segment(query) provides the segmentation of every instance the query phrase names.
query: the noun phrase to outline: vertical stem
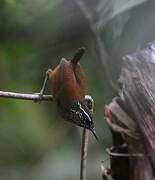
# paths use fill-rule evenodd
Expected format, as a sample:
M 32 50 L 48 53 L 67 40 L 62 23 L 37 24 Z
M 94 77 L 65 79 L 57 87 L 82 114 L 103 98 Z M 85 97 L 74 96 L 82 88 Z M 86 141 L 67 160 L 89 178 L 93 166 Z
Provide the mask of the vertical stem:
M 86 173 L 87 157 L 88 148 L 89 134 L 90 130 L 89 130 L 85 128 L 83 128 L 82 140 L 81 155 L 81 159 L 80 174 L 80 180 L 86 180 Z M 86 94 L 85 98 L 87 106 L 89 109 L 91 114 L 93 114 L 94 101 L 91 96 L 87 95 Z
M 80 175 L 80 180 L 86 180 L 86 171 L 87 157 L 88 148 L 89 134 L 89 130 L 85 128 L 83 128 L 82 140 L 81 155 L 81 160 Z

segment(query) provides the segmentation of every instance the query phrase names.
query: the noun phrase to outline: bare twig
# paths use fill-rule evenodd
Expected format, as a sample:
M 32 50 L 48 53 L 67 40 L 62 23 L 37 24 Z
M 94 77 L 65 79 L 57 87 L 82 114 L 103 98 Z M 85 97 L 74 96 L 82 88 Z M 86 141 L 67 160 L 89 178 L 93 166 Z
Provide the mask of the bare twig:
M 89 134 L 89 130 L 85 128 L 83 128 L 82 140 L 81 155 L 81 160 L 80 175 L 80 180 L 86 180 L 86 173 L 87 157 L 88 148 Z M 89 109 L 91 113 L 92 115 L 93 113 L 93 111 L 94 101 L 91 96 L 87 95 L 86 94 L 85 98 L 87 105 L 87 106 Z
M 7 98 L 18 99 L 27 100 L 31 100 L 38 101 L 36 100 L 41 101 L 51 101 L 53 100 L 53 96 L 51 95 L 43 95 L 40 99 L 40 97 L 37 93 L 35 94 L 24 94 L 20 93 L 8 92 L 0 91 L 0 97 Z
M 80 180 L 86 180 L 86 172 L 87 158 L 88 147 L 89 135 L 89 130 L 85 128 L 83 130 L 82 141 L 81 156 L 81 160 L 80 175 Z

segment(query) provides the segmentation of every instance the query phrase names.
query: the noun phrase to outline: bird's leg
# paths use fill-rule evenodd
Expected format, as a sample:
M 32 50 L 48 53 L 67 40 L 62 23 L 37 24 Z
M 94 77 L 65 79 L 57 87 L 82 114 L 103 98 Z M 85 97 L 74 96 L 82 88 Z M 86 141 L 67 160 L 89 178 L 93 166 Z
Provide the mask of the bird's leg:
M 38 100 L 35 100 L 35 102 L 39 102 L 40 103 L 42 99 L 44 91 L 45 91 L 46 84 L 49 78 L 49 72 L 48 74 L 49 69 L 46 73 L 42 87 L 39 93 L 34 93 L 37 94 L 39 96 Z
M 43 95 L 43 94 L 45 90 L 46 84 L 49 78 L 49 75 L 47 70 L 45 77 L 44 82 L 40 91 L 39 94 Z

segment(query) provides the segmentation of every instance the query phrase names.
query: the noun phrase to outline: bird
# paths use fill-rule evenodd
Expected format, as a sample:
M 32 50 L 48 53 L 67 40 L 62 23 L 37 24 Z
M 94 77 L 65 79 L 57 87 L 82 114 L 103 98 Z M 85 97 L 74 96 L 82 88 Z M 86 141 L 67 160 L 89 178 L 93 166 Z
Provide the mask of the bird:
M 85 77 L 83 69 L 79 62 L 80 58 L 81 58 L 85 51 L 85 48 L 79 48 L 72 59 L 71 60 L 67 60 L 64 58 L 61 59 L 59 64 L 52 70 L 53 69 L 48 69 L 46 73 L 50 81 L 53 93 L 53 99 L 55 100 L 57 108 L 59 113 L 63 119 L 72 123 L 73 123 L 78 126 L 89 129 L 93 134 L 98 141 L 98 138 L 96 134 L 96 133 L 93 119 L 92 114 L 89 108 L 88 103 L 90 104 L 91 99 L 87 98 L 86 100 L 85 97 Z

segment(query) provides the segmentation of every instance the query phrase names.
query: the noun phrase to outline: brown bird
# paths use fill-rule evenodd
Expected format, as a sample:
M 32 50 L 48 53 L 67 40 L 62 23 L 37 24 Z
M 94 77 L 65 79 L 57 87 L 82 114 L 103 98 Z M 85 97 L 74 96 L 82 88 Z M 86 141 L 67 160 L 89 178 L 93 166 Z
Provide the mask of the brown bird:
M 79 62 L 79 61 L 83 54 L 85 50 L 84 48 L 79 48 L 74 57 L 72 60 L 68 61 L 66 59 L 62 58 L 60 62 L 56 67 L 54 70 L 48 69 L 47 74 L 51 82 L 53 93 L 53 97 L 56 102 L 57 106 L 57 108 L 61 116 L 64 120 L 69 121 L 79 126 L 89 129 L 94 135 L 97 140 L 98 140 L 95 130 L 93 119 L 90 111 L 88 107 L 87 106 L 85 98 L 85 87 L 84 72 Z

